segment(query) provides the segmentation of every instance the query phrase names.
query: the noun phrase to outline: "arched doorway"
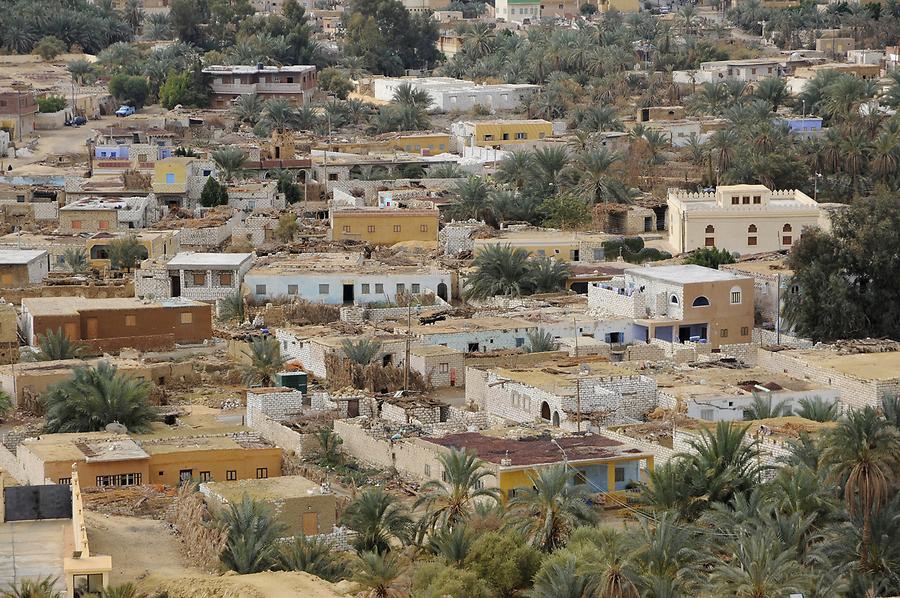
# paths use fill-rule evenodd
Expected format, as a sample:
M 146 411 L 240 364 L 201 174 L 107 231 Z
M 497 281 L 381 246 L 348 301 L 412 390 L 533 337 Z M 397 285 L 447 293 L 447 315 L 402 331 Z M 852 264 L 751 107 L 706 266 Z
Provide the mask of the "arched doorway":
M 559 413 L 555 411 L 554 411 L 552 419 L 552 422 L 553 426 L 559 427 L 560 423 Z
M 437 296 L 443 300 L 448 302 L 448 291 L 446 283 L 441 282 L 437 286 Z
M 541 418 L 548 421 L 551 419 L 551 414 L 549 405 L 546 401 L 542 402 L 541 409 Z

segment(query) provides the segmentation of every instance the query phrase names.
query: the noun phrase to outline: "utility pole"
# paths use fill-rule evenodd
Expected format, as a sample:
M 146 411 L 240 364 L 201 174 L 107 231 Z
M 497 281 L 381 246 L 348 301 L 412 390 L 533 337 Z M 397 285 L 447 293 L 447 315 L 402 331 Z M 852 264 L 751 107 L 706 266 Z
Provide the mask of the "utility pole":
M 781 274 L 780 272 L 776 274 L 777 278 L 776 291 L 776 320 L 775 324 L 776 334 L 776 344 L 780 345 L 781 327 Z
M 581 402 L 580 398 L 581 380 L 581 369 L 580 362 L 578 362 L 579 353 L 578 346 L 578 330 L 576 316 L 573 315 L 573 322 L 574 344 L 575 356 L 578 369 L 576 376 L 576 406 L 577 428 L 577 432 L 581 432 Z

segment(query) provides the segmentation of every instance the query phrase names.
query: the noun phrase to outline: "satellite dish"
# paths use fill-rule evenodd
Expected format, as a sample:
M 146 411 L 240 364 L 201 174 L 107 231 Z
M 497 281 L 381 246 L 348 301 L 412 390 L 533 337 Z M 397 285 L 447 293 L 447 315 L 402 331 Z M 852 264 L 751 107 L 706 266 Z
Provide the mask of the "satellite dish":
M 107 432 L 119 434 L 125 434 L 128 432 L 127 427 L 117 422 L 113 422 L 106 425 L 105 429 Z

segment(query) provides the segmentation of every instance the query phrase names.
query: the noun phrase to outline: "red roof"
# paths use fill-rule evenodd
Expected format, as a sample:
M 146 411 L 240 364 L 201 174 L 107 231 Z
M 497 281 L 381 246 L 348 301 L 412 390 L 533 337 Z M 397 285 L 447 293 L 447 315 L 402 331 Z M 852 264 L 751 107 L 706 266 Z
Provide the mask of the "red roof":
M 500 464 L 501 459 L 510 458 L 512 466 L 532 465 L 561 462 L 565 459 L 561 450 L 547 435 L 516 439 L 492 437 L 477 433 L 460 433 L 433 438 L 427 438 L 428 441 L 448 448 L 467 449 L 474 451 L 480 459 L 495 464 Z M 564 437 L 555 440 L 563 448 L 569 461 L 573 461 L 614 458 L 624 452 L 641 453 L 636 449 L 626 449 L 624 444 L 598 434 L 593 435 Z

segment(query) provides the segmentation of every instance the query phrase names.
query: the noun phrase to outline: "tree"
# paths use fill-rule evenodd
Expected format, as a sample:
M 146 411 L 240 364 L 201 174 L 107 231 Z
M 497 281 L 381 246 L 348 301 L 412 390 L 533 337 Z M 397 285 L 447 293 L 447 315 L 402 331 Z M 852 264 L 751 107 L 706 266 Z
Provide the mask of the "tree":
M 200 204 L 205 207 L 212 207 L 228 204 L 229 198 L 226 186 L 222 185 L 213 177 L 209 177 L 203 187 L 200 198 Z
M 256 94 L 241 94 L 233 103 L 231 109 L 232 114 L 241 122 L 253 125 L 259 121 L 263 112 L 264 104 L 260 97 Z
M 495 488 L 484 487 L 484 479 L 494 475 L 486 467 L 484 462 L 477 458 L 473 452 L 451 449 L 450 452 L 440 454 L 438 458 L 443 468 L 443 481 L 430 480 L 421 487 L 419 497 L 416 502 L 416 508 L 424 506 L 434 525 L 448 526 L 452 527 L 458 525 L 467 518 L 475 503 L 482 501 L 500 502 L 499 491 Z
M 363 595 L 367 598 L 400 598 L 401 594 L 392 587 L 401 572 L 400 564 L 395 556 L 389 553 L 368 551 L 360 554 L 351 579 L 363 590 Z
M 83 85 L 88 77 L 93 74 L 93 67 L 89 61 L 82 59 L 76 59 L 68 63 L 67 68 L 73 80 L 74 81 Z
M 527 587 L 541 564 L 541 555 L 539 551 L 525 542 L 522 537 L 514 533 L 494 531 L 482 534 L 474 541 L 466 559 L 465 568 L 473 571 L 490 584 L 498 596 L 514 596 L 516 591 Z
M 50 61 L 67 50 L 67 47 L 65 43 L 59 39 L 53 36 L 45 36 L 34 46 L 33 53 L 39 55 L 44 61 Z
M 219 319 L 226 322 L 231 321 L 243 322 L 245 319 L 245 301 L 239 289 L 233 294 L 218 300 L 217 305 L 217 310 Z
M 526 352 L 531 353 L 555 351 L 558 347 L 558 344 L 551 333 L 542 329 L 537 329 L 526 334 L 527 340 Z
M 58 95 L 49 95 L 49 96 L 37 98 L 38 108 L 39 106 L 39 112 L 44 113 L 55 113 L 65 108 L 67 104 L 66 99 Z
M 421 598 L 492 598 L 491 588 L 486 581 L 473 572 L 456 566 L 449 566 L 439 562 L 424 562 L 415 568 L 412 580 L 412 595 Z
M 278 556 L 276 540 L 284 530 L 283 526 L 276 521 L 267 505 L 244 494 L 240 502 L 231 503 L 220 518 L 228 530 L 225 548 L 220 556 L 222 563 L 228 568 L 240 574 L 255 573 L 269 569 L 276 563 Z
M 14 407 L 12 397 L 4 390 L 0 389 L 0 419 L 5 418 L 8 414 L 14 410 Z
M 402 106 L 410 106 L 426 110 L 431 106 L 432 102 L 431 95 L 427 90 L 415 88 L 409 83 L 403 83 L 395 90 L 392 100 L 396 103 Z
M 341 100 L 345 100 L 354 87 L 350 79 L 340 70 L 336 68 L 331 67 L 321 70 L 318 76 L 318 87 L 327 93 L 336 97 Z
M 120 74 L 114 76 L 110 79 L 108 87 L 110 92 L 118 101 L 136 108 L 143 106 L 150 93 L 148 82 L 143 76 Z
M 207 0 L 171 0 L 169 15 L 172 30 L 177 38 L 183 42 L 200 46 L 204 45 L 203 25 L 208 19 L 209 13 Z
M 431 534 L 429 540 L 429 547 L 434 554 L 441 557 L 449 564 L 460 568 L 465 561 L 471 548 L 475 535 L 471 532 L 466 524 L 459 524 L 451 528 L 446 526 L 435 529 Z M 492 506 L 496 507 L 499 503 L 493 502 Z
M 520 248 L 514 248 L 509 245 L 494 244 L 486 247 L 477 254 L 473 263 L 475 271 L 465 279 L 465 290 L 470 298 L 481 299 L 499 295 L 508 296 L 517 296 L 526 294 L 530 287 L 529 279 L 530 267 L 528 261 L 528 253 Z
M 167 109 L 172 109 L 179 105 L 186 107 L 206 107 L 209 102 L 209 89 L 202 75 L 196 76 L 194 72 L 186 72 L 180 73 L 170 72 L 159 90 L 159 99 L 162 106 Z
M 562 193 L 546 198 L 541 205 L 541 210 L 545 215 L 542 226 L 563 229 L 561 230 L 578 229 L 591 222 L 591 214 L 589 206 L 582 198 L 570 193 Z
M 37 579 L 19 579 L 14 583 L 10 583 L 0 594 L 4 598 L 61 598 L 62 594 L 55 589 L 56 583 L 56 579 L 50 576 Z
M 840 406 L 837 401 L 829 401 L 818 396 L 810 398 L 806 397 L 799 399 L 800 408 L 797 411 L 797 415 L 804 418 L 819 422 L 834 421 L 838 419 Z
M 168 15 L 161 13 L 152 13 L 146 16 L 143 25 L 143 35 L 146 39 L 155 40 L 166 40 L 171 39 L 172 33 L 171 23 Z
M 778 77 L 769 77 L 758 82 L 756 88 L 753 92 L 754 97 L 767 102 L 771 107 L 771 112 L 777 112 L 778 108 L 790 97 L 790 92 L 788 91 L 786 81 Z
M 744 420 L 757 420 L 775 418 L 785 416 L 791 414 L 791 408 L 787 400 L 777 402 L 773 404 L 773 400 L 769 393 L 764 393 L 769 396 L 754 392 L 752 402 L 744 411 Z
M 273 383 L 275 374 L 283 369 L 285 361 L 281 354 L 280 345 L 276 338 L 269 336 L 256 336 L 249 342 L 249 351 L 245 350 L 243 354 L 249 358 L 249 363 L 242 367 L 244 383 L 249 386 L 259 385 L 264 387 L 269 386 Z
M 345 338 L 341 345 L 344 355 L 353 363 L 364 367 L 369 365 L 381 351 L 382 345 L 380 341 L 373 339 L 361 339 L 355 342 Z
M 335 550 L 334 546 L 329 542 L 316 537 L 296 536 L 291 543 L 282 546 L 277 557 L 277 568 L 286 571 L 302 571 L 331 582 L 337 582 L 347 577 L 349 573 L 344 561 Z
M 327 467 L 333 467 L 339 465 L 343 462 L 343 456 L 340 448 L 344 441 L 330 428 L 326 427 L 322 427 L 314 434 L 319 444 L 319 449 L 317 455 L 320 464 Z
M 73 274 L 79 274 L 83 273 L 87 270 L 88 266 L 85 250 L 81 248 L 69 248 L 64 251 L 63 257 L 63 261 Z
M 596 576 L 579 572 L 575 559 L 569 558 L 563 563 L 552 563 L 549 567 L 542 569 L 535 579 L 534 586 L 528 594 L 529 598 L 594 598 L 598 583 Z
M 489 198 L 489 188 L 482 177 L 470 176 L 463 182 L 457 183 L 455 190 L 459 198 L 448 207 L 448 217 L 461 220 L 470 219 L 483 219 L 491 214 L 491 208 Z
M 345 51 L 348 56 L 360 56 L 367 69 L 374 73 L 393 76 L 402 75 L 405 69 L 429 68 L 440 58 L 436 46 L 439 30 L 436 22 L 427 14 L 411 15 L 398 0 L 353 0 L 344 14 L 344 22 L 346 29 L 346 40 Z
M 353 541 L 354 547 L 361 553 L 372 551 L 384 553 L 391 549 L 391 540 L 403 540 L 407 535 L 412 523 L 402 504 L 380 487 L 374 487 L 366 490 L 346 508 L 342 517 L 342 523 L 358 534 Z
M 53 386 L 40 397 L 46 409 L 45 426 L 50 433 L 65 432 L 85 432 L 103 430 L 107 424 L 115 422 L 122 424 L 132 431 L 140 431 L 156 418 L 156 412 L 148 403 L 150 387 L 146 381 L 118 373 L 117 368 L 106 362 L 101 362 L 95 367 L 76 367 L 71 378 Z
M 238 148 L 233 147 L 229 147 L 213 151 L 211 156 L 213 160 L 222 172 L 226 182 L 230 182 L 232 178 L 240 173 L 248 157 L 244 151 Z
M 738 536 L 729 546 L 728 558 L 721 561 L 711 574 L 710 581 L 716 595 L 755 598 L 774 598 L 804 592 L 808 576 L 798 561 L 796 553 L 793 549 L 782 549 L 776 539 L 770 534 L 759 533 L 751 534 L 744 533 Z
M 528 475 L 534 489 L 523 489 L 510 500 L 509 507 L 515 519 L 512 525 L 534 546 L 546 552 L 551 552 L 565 545 L 570 534 L 577 527 L 595 522 L 597 518 L 596 514 L 587 504 L 584 499 L 587 492 L 585 487 L 570 484 L 575 474 L 564 466 L 554 466 L 541 469 L 535 474 Z
M 714 269 L 718 269 L 720 265 L 735 263 L 735 258 L 731 253 L 724 249 L 718 249 L 714 247 L 705 247 L 692 251 L 684 261 L 685 264 L 692 264 Z
M 101 589 L 96 598 L 148 598 L 146 594 L 139 592 L 133 583 L 129 582 L 119 585 L 109 585 Z M 91 593 L 86 596 L 93 596 Z
M 529 291 L 533 293 L 556 293 L 565 290 L 565 284 L 571 275 L 571 270 L 567 262 L 544 256 L 539 256 L 529 260 L 529 269 L 528 280 L 530 284 Z
M 108 254 L 111 268 L 118 270 L 132 271 L 141 260 L 147 259 L 148 255 L 147 249 L 139 242 L 135 236 L 129 236 L 122 238 L 112 240 L 108 246 Z
M 274 232 L 276 238 L 283 243 L 288 243 L 293 241 L 294 237 L 299 229 L 296 216 L 291 213 L 287 213 L 280 216 Z
M 844 499 L 847 510 L 851 516 L 861 513 L 863 520 L 861 543 L 859 551 L 860 570 L 866 571 L 870 563 L 870 546 L 872 542 L 872 518 L 884 505 L 896 476 L 897 468 L 900 463 L 900 432 L 883 420 L 871 406 L 860 410 L 851 410 L 848 414 L 828 436 L 823 454 L 823 461 L 831 466 L 830 479 L 841 483 L 844 489 Z
M 796 329 L 798 334 L 816 341 L 829 341 L 842 338 L 881 337 L 900 338 L 900 304 L 895 300 L 900 294 L 900 262 L 893 258 L 900 252 L 900 205 L 894 197 L 884 196 L 870 199 L 860 199 L 845 210 L 833 215 L 831 232 L 805 231 L 788 256 L 788 265 L 793 270 L 792 283 L 799 291 L 785 295 L 784 318 Z
M 50 329 L 38 336 L 38 345 L 39 349 L 36 355 L 37 359 L 41 361 L 66 360 L 75 358 L 80 355 L 82 348 L 72 343 L 68 336 L 61 326 L 56 331 Z

